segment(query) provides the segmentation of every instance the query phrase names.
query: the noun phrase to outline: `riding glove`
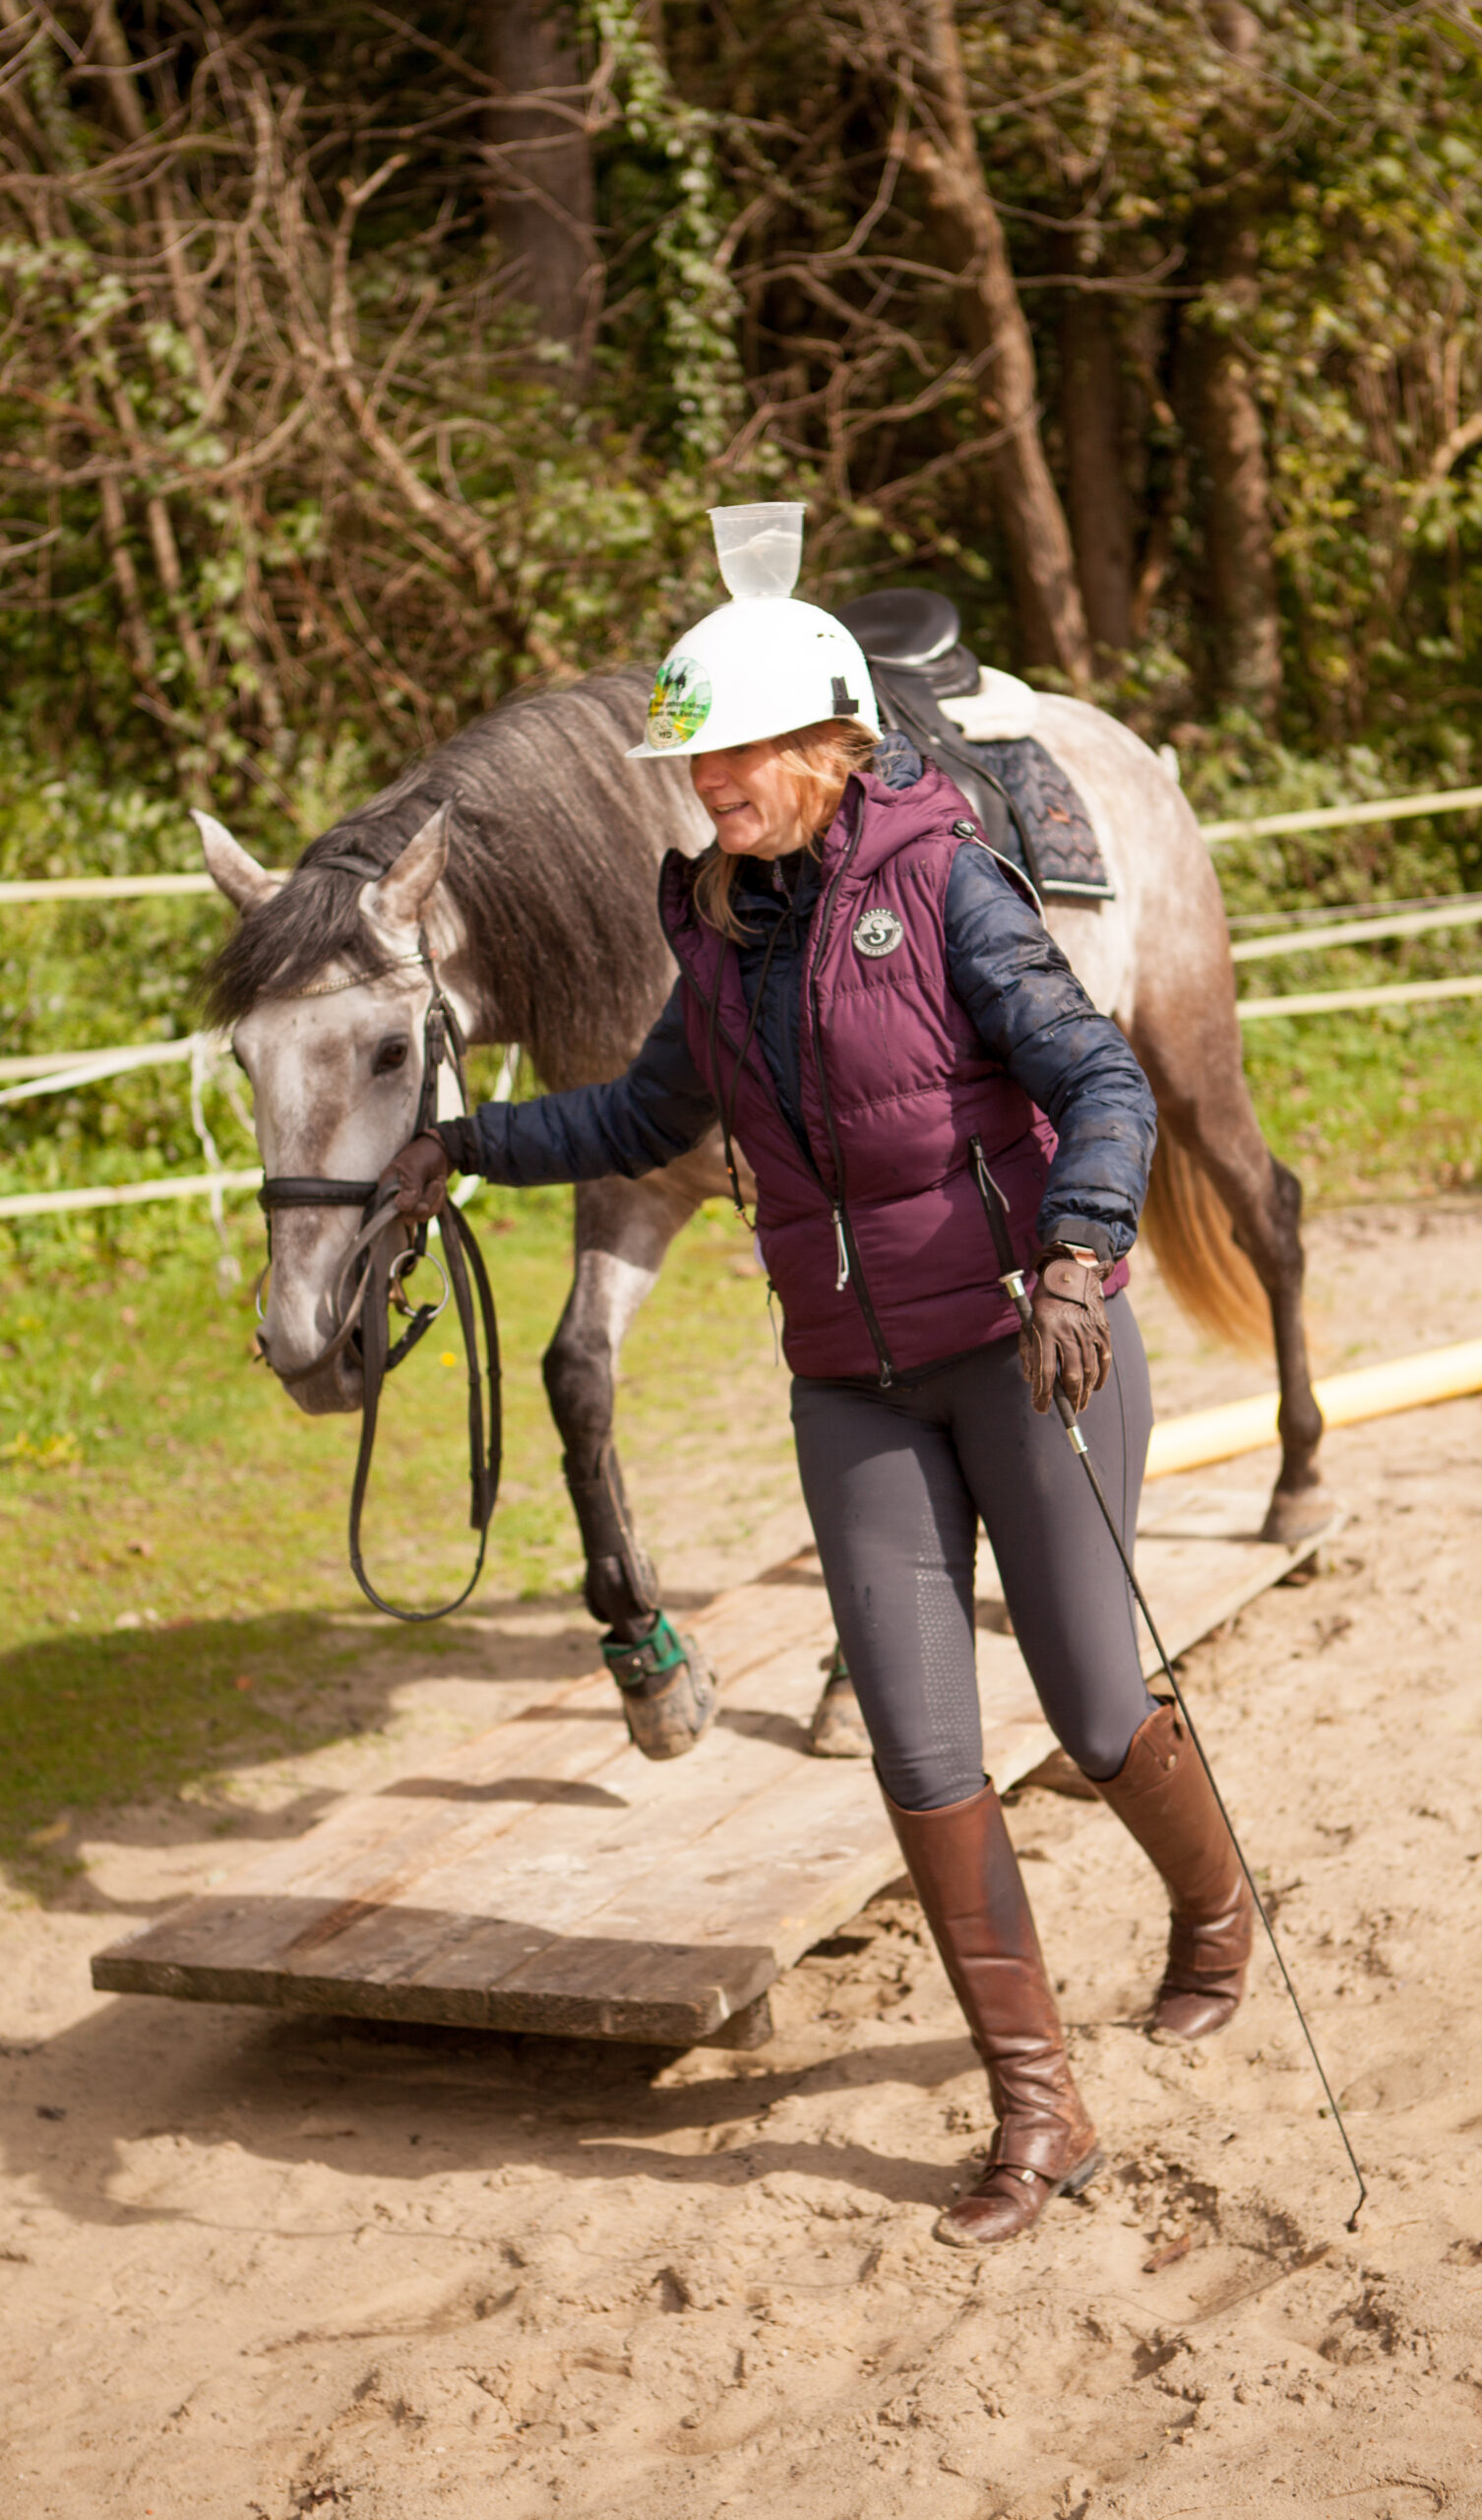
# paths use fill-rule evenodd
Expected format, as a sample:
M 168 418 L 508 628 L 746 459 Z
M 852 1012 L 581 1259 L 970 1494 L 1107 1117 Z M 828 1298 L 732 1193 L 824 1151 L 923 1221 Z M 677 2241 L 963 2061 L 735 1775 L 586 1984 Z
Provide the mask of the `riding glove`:
M 419 1223 L 430 1221 L 443 1205 L 450 1165 L 448 1153 L 438 1135 L 426 1130 L 404 1146 L 380 1176 L 378 1187 L 383 1189 L 396 1185 L 398 1213 Z
M 1101 1290 L 1101 1272 L 1094 1256 L 1064 1245 L 1052 1245 L 1040 1256 L 1029 1324 L 1021 1330 L 1019 1345 L 1022 1368 L 1036 1413 L 1045 1414 L 1051 1406 L 1057 1375 L 1073 1411 L 1079 1413 L 1090 1396 L 1105 1384 L 1111 1365 L 1110 1328 Z

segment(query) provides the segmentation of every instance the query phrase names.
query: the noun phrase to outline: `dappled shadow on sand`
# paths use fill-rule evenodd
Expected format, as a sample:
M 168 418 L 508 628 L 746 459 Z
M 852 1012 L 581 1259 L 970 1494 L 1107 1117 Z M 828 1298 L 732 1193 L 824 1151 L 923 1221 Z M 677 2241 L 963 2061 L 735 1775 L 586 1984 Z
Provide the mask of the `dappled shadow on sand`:
M 495 1604 L 424 1637 L 362 1617 L 307 1613 L 185 1620 L 155 1626 L 52 1634 L 0 1655 L 0 1738 L 7 1742 L 8 1776 L 0 1799 L 0 1856 L 43 1904 L 111 1906 L 111 1901 L 60 1872 L 58 1814 L 97 1814 L 96 1835 L 131 1845 L 168 1845 L 180 1839 L 181 1796 L 189 1800 L 191 1829 L 269 1839 L 298 1835 L 337 1797 L 333 1792 L 303 1792 L 277 1808 L 255 1810 L 231 1792 L 232 1776 L 383 1729 L 406 1688 L 429 1680 L 489 1691 L 467 1702 L 467 1713 L 498 1722 L 510 1689 L 569 1686 L 598 1666 L 596 1630 L 565 1596 L 542 1601 Z

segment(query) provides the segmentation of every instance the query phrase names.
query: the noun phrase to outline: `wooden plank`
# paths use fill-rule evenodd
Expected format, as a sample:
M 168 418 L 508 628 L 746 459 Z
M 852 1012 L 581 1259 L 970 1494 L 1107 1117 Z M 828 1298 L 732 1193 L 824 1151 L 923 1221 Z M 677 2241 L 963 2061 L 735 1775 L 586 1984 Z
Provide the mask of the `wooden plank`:
M 766 2036 L 766 1988 L 809 1948 L 852 1916 L 902 1866 L 868 1762 L 818 1762 L 806 1756 L 807 1727 L 834 1629 L 816 1558 L 810 1551 L 716 1600 L 692 1624 L 726 1678 L 718 1723 L 692 1760 L 651 1765 L 633 1751 L 607 1675 L 582 1680 L 371 1795 L 348 1796 L 307 1834 L 247 1863 L 226 1891 L 191 1902 L 97 1955 L 93 1980 L 101 1988 L 323 2012 L 676 2044 Z M 1179 1654 L 1313 1549 L 1281 1550 L 1258 1538 L 1266 1499 L 1222 1484 L 1216 1473 L 1161 1488 L 1140 1534 L 1140 1569 L 1171 1653 Z M 999 1605 L 983 1604 L 978 1641 L 986 1765 L 1002 1789 L 1030 1772 L 1054 1745 Z
M 1226 1484 L 1208 1472 L 1179 1481 L 1176 1493 L 1171 1479 L 1144 1505 L 1139 1529 L 1137 1566 L 1170 1658 L 1175 1659 L 1306 1560 L 1340 1532 L 1347 1516 L 1336 1508 L 1321 1531 L 1290 1547 L 1263 1541 L 1260 1536 L 1269 1500 L 1267 1492 Z M 1156 1653 L 1143 1627 L 1143 1672 L 1150 1678 L 1159 1668 Z

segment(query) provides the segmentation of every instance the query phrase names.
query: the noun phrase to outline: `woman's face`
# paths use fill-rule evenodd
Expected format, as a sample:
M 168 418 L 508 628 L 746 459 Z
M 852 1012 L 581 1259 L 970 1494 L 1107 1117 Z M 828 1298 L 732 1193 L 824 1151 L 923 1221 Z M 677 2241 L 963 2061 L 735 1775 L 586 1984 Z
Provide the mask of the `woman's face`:
M 770 860 L 801 849 L 808 841 L 794 774 L 780 761 L 772 738 L 692 756 L 691 769 L 694 790 L 712 822 L 721 851 Z

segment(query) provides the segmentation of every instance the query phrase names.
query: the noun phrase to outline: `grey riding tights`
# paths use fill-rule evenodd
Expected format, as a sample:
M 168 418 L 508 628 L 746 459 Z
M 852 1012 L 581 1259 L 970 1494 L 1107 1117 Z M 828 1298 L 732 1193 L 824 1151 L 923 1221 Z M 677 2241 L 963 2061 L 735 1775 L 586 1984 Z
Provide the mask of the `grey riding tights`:
M 796 1378 L 791 1392 L 800 1474 L 836 1625 L 887 1794 L 902 1809 L 942 1808 L 979 1792 L 984 1775 L 974 1649 L 974 1566 L 979 1516 L 988 1532 L 1009 1614 L 1048 1722 L 1071 1756 L 1092 1779 L 1116 1775 L 1151 1704 L 1141 1673 L 1133 1601 L 1084 1473 L 1056 1416 L 1035 1416 L 1013 1338 L 1002 1339 L 905 1388 Z M 1152 1413 L 1145 1353 L 1126 1294 L 1111 1299 L 1113 1371 L 1080 1420 L 1104 1490 L 1126 1541 L 1134 1529 Z

